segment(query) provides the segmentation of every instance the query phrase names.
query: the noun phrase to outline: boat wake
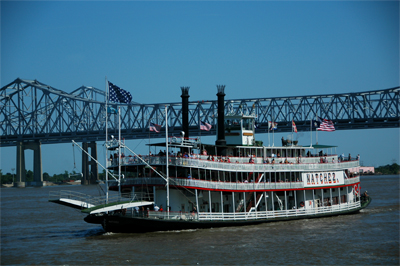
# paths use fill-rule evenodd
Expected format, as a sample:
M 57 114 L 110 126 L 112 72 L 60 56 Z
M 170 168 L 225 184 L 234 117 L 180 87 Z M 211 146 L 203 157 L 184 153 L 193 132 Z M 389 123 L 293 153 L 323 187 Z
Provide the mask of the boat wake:
M 179 233 L 194 232 L 198 231 L 198 229 L 186 229 L 182 230 L 178 230 L 162 231 L 157 231 L 153 233 L 156 233 L 164 234 L 167 233 Z
M 86 237 L 97 236 L 106 234 L 106 232 L 101 228 L 93 228 L 91 229 L 90 229 L 78 231 L 74 234 L 74 236 L 79 237 Z

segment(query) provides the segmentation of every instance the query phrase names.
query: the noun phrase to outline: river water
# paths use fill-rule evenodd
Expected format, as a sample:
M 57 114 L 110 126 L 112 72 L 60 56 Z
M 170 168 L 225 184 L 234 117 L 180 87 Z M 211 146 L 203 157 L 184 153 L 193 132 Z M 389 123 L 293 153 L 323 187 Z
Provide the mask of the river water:
M 199 265 L 222 264 L 314 264 L 318 265 L 371 264 L 399 265 L 399 176 L 365 176 L 361 178 L 362 191 L 366 190 L 373 199 L 369 207 L 356 214 L 325 218 L 269 223 L 252 226 L 138 234 L 125 234 L 105 233 L 101 226 L 85 223 L 83 219 L 85 215 L 78 210 L 48 202 L 49 191 L 62 190 L 71 190 L 94 195 L 98 194 L 98 186 L 63 186 L 36 188 L 1 188 L 1 265 L 28 265 L 36 264 L 57 265 L 74 265 L 78 264 L 93 265 L 170 264 L 194 264 Z

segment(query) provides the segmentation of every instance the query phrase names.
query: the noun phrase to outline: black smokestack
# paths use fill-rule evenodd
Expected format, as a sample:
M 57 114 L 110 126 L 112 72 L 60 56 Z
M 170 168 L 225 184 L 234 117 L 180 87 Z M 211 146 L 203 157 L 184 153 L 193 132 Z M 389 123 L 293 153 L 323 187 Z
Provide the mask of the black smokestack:
M 225 146 L 226 144 L 225 136 L 224 119 L 224 100 L 225 92 L 224 94 L 225 85 L 217 85 L 218 93 L 216 94 L 218 97 L 218 129 L 217 136 L 216 145 L 220 145 Z M 219 154 L 217 155 L 225 155 L 225 148 L 221 147 L 217 148 Z
M 182 93 L 181 97 L 182 99 L 182 130 L 183 130 L 185 134 L 185 138 L 188 138 L 189 136 L 189 124 L 188 117 L 189 111 L 188 100 L 190 96 L 189 95 L 189 88 L 191 87 L 181 87 Z

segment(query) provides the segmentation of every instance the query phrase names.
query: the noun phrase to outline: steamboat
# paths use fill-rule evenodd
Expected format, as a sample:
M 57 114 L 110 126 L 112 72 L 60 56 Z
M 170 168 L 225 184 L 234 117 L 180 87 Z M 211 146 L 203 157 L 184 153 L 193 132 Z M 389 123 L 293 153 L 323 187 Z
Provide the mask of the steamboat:
M 166 135 L 165 142 L 150 144 L 155 154 L 138 155 L 118 139 L 107 139 L 105 146 L 108 152 L 106 169 L 108 174 L 119 173 L 115 179 L 106 182 L 107 194 L 103 197 L 94 197 L 68 191 L 50 192 L 50 201 L 81 209 L 86 215 L 84 219 L 87 223 L 99 224 L 108 232 L 139 232 L 177 230 L 249 225 L 260 223 L 315 218 L 356 213 L 370 204 L 371 198 L 365 193 L 361 195 L 360 186 L 359 163 L 358 159 L 345 158 L 336 154 L 336 146 L 328 145 L 300 145 L 295 141 L 282 139 L 280 146 L 264 146 L 262 142 L 255 139 L 255 115 L 224 114 L 224 87 L 218 87 L 218 107 L 217 138 L 214 144 L 201 143 L 200 138 L 190 138 L 187 119 L 188 92 L 182 87 L 182 125 L 183 131 L 180 136 L 168 136 L 168 126 L 165 125 Z M 205 131 L 212 125 L 204 123 Z

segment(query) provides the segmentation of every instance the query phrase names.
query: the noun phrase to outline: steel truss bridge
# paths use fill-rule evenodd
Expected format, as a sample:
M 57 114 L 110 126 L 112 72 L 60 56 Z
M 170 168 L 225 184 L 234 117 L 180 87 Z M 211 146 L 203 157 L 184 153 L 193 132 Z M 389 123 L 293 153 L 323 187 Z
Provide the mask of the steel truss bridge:
M 118 124 L 118 117 L 114 114 L 107 114 L 105 102 L 105 92 L 96 88 L 83 86 L 70 93 L 65 92 L 35 80 L 18 79 L 0 89 L 0 128 L 1 146 L 16 146 L 18 142 L 39 142 L 43 144 L 58 143 L 69 143 L 73 140 L 80 142 L 105 141 L 106 115 L 108 115 L 108 129 L 111 134 L 117 134 Z M 301 96 L 247 99 L 225 100 L 225 113 L 235 115 L 256 115 L 258 126 L 255 132 L 262 133 L 268 132 L 268 121 L 274 121 L 278 123 L 278 129 L 274 132 L 288 132 L 292 131 L 291 120 L 295 121 L 298 131 L 310 131 L 310 120 L 317 116 L 328 119 L 333 120 L 336 130 L 383 128 L 398 128 L 400 124 L 399 99 L 400 86 L 394 88 L 354 93 L 328 94 Z M 124 104 L 112 104 L 112 108 L 121 108 L 121 126 L 122 136 L 126 139 L 163 138 L 165 131 L 165 107 L 167 107 L 168 117 L 169 135 L 179 135 L 182 130 L 182 102 L 172 103 L 142 104 L 138 103 Z M 216 134 L 217 116 L 217 96 L 214 101 L 189 101 L 189 133 L 190 137 Z M 212 125 L 212 129 L 208 131 L 200 131 L 199 123 L 201 120 Z M 149 131 L 150 122 L 161 125 L 161 133 Z M 176 98 L 180 98 L 179 89 Z

